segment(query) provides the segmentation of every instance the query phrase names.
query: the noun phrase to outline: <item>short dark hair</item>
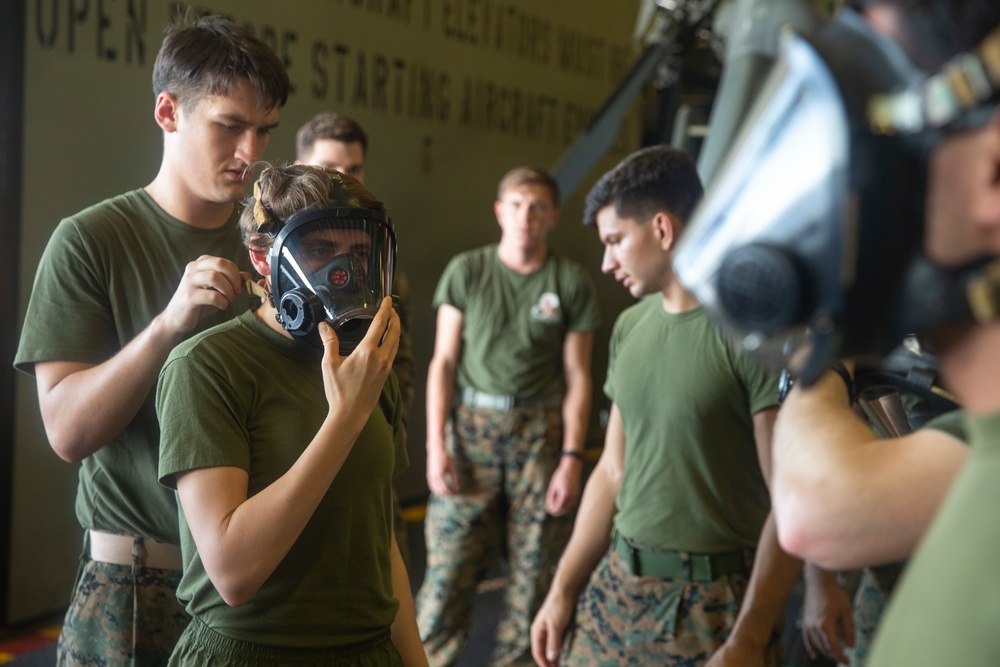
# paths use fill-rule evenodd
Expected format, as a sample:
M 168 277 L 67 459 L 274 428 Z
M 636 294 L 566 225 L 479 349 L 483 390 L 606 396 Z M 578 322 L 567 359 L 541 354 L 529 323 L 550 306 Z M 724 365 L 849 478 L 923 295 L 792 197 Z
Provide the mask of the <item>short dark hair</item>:
M 289 76 L 283 64 L 271 48 L 244 28 L 223 17 L 209 16 L 193 18 L 189 15 L 182 15 L 166 28 L 163 42 L 153 67 L 153 89 L 156 96 L 163 92 L 171 93 L 180 103 L 195 103 L 209 95 L 228 96 L 241 81 L 249 82 L 261 107 L 270 109 L 283 106 L 287 101 L 290 85 Z
M 598 212 L 612 204 L 618 216 L 644 223 L 659 211 L 666 211 L 679 219 L 682 224 L 687 223 L 703 194 L 703 188 L 693 160 L 686 153 L 666 145 L 657 145 L 634 152 L 598 180 L 586 197 L 584 216 L 584 225 L 595 226 Z
M 518 166 L 507 172 L 498 183 L 497 192 L 498 201 L 507 190 L 524 185 L 541 185 L 549 189 L 553 200 L 553 204 L 558 208 L 560 204 L 560 194 L 558 184 L 549 172 L 535 166 Z
M 302 160 L 318 140 L 327 139 L 338 141 L 347 144 L 356 142 L 361 144 L 363 156 L 367 154 L 368 140 L 367 135 L 359 124 L 352 119 L 341 114 L 331 111 L 324 111 L 317 114 L 298 129 L 296 137 L 296 145 L 297 159 Z

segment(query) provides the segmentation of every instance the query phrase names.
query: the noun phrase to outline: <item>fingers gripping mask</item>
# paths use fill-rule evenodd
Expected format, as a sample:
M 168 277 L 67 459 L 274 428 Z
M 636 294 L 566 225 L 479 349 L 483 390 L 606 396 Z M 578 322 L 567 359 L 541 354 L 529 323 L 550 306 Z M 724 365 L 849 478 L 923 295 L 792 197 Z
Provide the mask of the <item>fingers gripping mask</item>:
M 349 200 L 342 206 L 330 205 L 305 209 L 290 216 L 276 234 L 269 255 L 272 294 L 279 322 L 295 339 L 319 349 L 323 347 L 318 331 L 319 322 L 326 321 L 338 335 L 341 356 L 349 355 L 364 337 L 384 297 L 391 293 L 396 247 L 394 230 L 389 219 L 380 212 L 360 206 Z

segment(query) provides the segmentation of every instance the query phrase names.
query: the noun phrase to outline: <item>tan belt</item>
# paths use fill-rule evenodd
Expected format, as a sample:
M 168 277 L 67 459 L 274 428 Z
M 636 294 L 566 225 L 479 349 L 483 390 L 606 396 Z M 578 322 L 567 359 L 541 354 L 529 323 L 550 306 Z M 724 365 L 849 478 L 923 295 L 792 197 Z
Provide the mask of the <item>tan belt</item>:
M 135 536 L 114 534 L 101 531 L 88 530 L 89 557 L 94 561 L 131 566 L 133 562 L 133 552 L 136 540 Z M 177 570 L 182 570 L 182 560 L 180 546 L 157 542 L 149 539 L 138 538 L 139 557 L 141 565 L 147 568 Z

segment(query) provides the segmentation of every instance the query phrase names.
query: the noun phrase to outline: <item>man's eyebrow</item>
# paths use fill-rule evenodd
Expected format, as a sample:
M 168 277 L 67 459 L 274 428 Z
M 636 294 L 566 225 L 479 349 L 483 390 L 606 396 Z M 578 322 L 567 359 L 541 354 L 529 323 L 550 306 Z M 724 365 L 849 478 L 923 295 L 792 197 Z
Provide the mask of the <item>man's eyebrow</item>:
M 217 117 L 218 120 L 228 121 L 228 122 L 247 125 L 250 121 L 245 117 L 237 114 L 225 113 L 220 113 Z
M 254 124 L 247 118 L 238 114 L 222 113 L 217 116 L 217 120 L 228 122 L 233 124 L 237 124 L 247 126 L 251 126 Z M 273 129 L 279 126 L 279 121 L 261 126 L 264 129 Z

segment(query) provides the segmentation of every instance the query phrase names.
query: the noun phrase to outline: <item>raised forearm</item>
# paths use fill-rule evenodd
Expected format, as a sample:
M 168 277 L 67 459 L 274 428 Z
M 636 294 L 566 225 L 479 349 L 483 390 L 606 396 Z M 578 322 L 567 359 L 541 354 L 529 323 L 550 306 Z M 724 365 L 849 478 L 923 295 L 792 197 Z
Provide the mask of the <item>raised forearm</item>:
M 248 600 L 271 575 L 295 543 L 339 472 L 366 420 L 354 415 L 331 413 L 308 446 L 288 471 L 260 492 L 248 497 L 248 478 L 245 471 L 232 467 L 195 469 L 177 476 L 177 486 L 182 507 L 191 529 L 205 568 L 223 599 L 232 606 L 239 606 Z
M 841 377 L 829 372 L 816 385 L 807 390 L 794 389 L 779 413 L 774 433 L 772 498 L 783 543 L 795 553 L 814 561 L 816 554 L 808 550 L 819 540 L 829 541 L 831 546 L 845 539 L 855 528 L 860 517 L 870 510 L 870 498 L 866 492 L 874 472 L 863 463 L 878 443 L 868 426 L 854 415 L 848 403 L 847 392 Z

